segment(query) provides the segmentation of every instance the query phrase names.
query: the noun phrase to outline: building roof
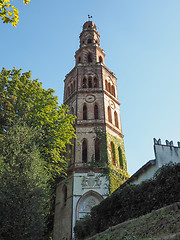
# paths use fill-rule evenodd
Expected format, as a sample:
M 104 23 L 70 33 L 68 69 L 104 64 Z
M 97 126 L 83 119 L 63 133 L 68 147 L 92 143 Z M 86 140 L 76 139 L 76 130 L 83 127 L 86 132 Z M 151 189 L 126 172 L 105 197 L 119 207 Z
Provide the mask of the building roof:
M 156 164 L 156 159 L 154 159 L 149 161 L 145 164 L 137 171 L 125 182 L 118 188 L 122 188 L 128 184 L 132 182 L 136 179 L 145 171 L 146 171 L 152 166 Z

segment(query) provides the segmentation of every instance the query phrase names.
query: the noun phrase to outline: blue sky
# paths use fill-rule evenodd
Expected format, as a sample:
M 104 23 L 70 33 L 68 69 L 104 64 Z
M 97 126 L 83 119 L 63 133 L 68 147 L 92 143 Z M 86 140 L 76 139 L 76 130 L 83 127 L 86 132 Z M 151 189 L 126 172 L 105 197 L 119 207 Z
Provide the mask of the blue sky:
M 106 56 L 105 63 L 108 68 L 115 73 L 118 80 L 118 95 L 121 106 L 121 115 L 127 160 L 128 166 L 128 170 L 131 175 L 149 160 L 154 158 L 152 138 L 161 138 L 164 144 L 166 139 L 174 141 L 175 146 L 180 139 L 180 130 L 179 126 L 180 120 L 180 98 L 179 94 L 180 90 L 180 0 L 113 0 L 109 1 L 105 0 L 93 0 L 89 1 L 81 0 L 70 0 L 64 1 L 56 0 L 52 1 L 42 0 L 32 0 L 28 6 L 24 6 L 21 0 L 14 0 L 13 3 L 19 8 L 20 14 L 20 21 L 17 28 L 4 24 L 0 21 L 0 41 L 1 45 L 0 58 L 0 69 L 4 67 L 11 70 L 13 67 L 21 68 L 25 71 L 32 70 L 32 78 L 38 78 L 42 82 L 45 89 L 50 88 L 54 88 L 61 104 L 63 100 L 63 81 L 67 73 L 73 68 L 75 63 L 74 56 L 75 52 L 79 47 L 79 35 L 85 22 L 88 14 L 92 15 L 101 37 L 101 47 L 105 50 Z

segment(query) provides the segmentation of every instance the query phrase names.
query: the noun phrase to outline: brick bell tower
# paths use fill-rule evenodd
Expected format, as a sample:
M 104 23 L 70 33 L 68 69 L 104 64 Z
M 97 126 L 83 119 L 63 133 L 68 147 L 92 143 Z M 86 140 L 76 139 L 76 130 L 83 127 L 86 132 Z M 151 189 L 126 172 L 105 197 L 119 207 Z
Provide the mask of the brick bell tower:
M 75 54 L 76 66 L 65 76 L 64 99 L 64 104 L 69 105 L 70 113 L 77 116 L 75 127 L 77 138 L 69 148 L 68 158 L 70 159 L 68 178 L 60 182 L 57 186 L 54 225 L 54 240 L 69 240 L 74 238 L 74 234 L 73 230 L 75 222 L 90 212 L 91 208 L 99 203 L 128 178 L 127 168 L 121 124 L 120 113 L 117 91 L 117 80 L 114 73 L 109 70 L 105 65 L 105 55 L 104 51 L 100 46 L 100 37 L 95 24 L 91 21 L 86 21 L 83 26 L 83 29 L 80 35 L 80 46 Z

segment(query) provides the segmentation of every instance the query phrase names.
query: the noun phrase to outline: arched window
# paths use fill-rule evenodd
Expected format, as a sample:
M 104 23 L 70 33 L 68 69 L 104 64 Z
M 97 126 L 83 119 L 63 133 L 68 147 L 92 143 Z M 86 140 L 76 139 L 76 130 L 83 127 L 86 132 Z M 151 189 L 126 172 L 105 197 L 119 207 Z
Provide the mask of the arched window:
M 102 63 L 103 61 L 102 62 L 102 57 L 100 55 L 99 60 L 99 62 Z
M 85 77 L 83 80 L 82 86 L 83 88 L 87 88 L 87 81 Z
M 100 146 L 99 141 L 97 138 L 95 141 L 95 161 L 98 162 L 100 161 Z
M 72 95 L 73 91 L 73 84 L 71 82 L 71 88 L 70 86 L 71 92 Z
M 110 87 L 109 91 L 113 96 L 112 91 L 112 85 L 110 83 Z
M 78 63 L 81 63 L 81 57 L 78 58 Z
M 98 88 L 98 81 L 96 77 L 94 79 L 94 88 Z
M 70 87 L 68 85 L 68 90 L 67 91 L 69 97 L 70 94 Z
M 87 163 L 87 141 L 88 140 L 84 139 L 82 145 L 82 161 L 83 163 Z
M 108 90 L 108 84 L 106 79 L 105 82 L 105 89 Z
M 114 144 L 115 143 L 111 142 L 111 160 L 113 165 L 116 165 L 115 158 L 115 149 Z
M 108 106 L 108 120 L 111 124 L 112 123 L 112 119 L 111 110 L 110 106 Z
M 92 43 L 92 39 L 88 39 L 87 43 L 88 41 L 88 45 L 90 43 Z
M 66 206 L 67 200 L 67 187 L 65 184 L 62 189 L 63 197 L 63 205 Z
M 91 88 L 92 88 L 92 78 L 90 76 L 88 79 L 88 87 Z
M 87 107 L 84 103 L 83 110 L 83 120 L 87 120 Z
M 99 117 L 98 118 L 99 113 L 98 112 L 98 107 L 96 103 L 94 106 L 94 119 L 98 119 Z
M 118 129 L 119 127 L 118 122 L 118 118 L 116 110 L 114 113 L 114 117 L 115 125 Z
M 91 63 L 92 61 L 92 54 L 90 52 L 88 55 L 88 63 Z
M 110 93 L 110 81 L 107 85 L 107 89 Z
M 115 89 L 113 85 L 112 86 L 112 94 L 115 98 Z
M 120 147 L 118 147 L 119 159 L 120 168 L 123 169 L 123 164 L 122 151 Z

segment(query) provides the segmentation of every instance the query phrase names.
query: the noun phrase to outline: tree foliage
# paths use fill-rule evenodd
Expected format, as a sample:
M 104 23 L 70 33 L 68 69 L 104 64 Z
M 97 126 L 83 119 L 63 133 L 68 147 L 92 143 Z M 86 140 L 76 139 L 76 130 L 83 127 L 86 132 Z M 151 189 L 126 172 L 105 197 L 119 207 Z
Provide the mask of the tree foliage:
M 3 140 L 0 146 L 0 213 L 0 239 L 5 240 L 12 240 L 16 239 L 21 240 L 38 240 L 45 239 L 44 235 L 45 225 L 45 216 L 47 215 L 49 198 L 49 191 L 48 182 L 49 178 L 47 172 L 44 167 L 44 162 L 39 153 L 36 142 L 36 134 L 35 130 L 27 126 L 23 123 L 18 123 L 8 129 L 8 130 L 3 136 Z
M 12 25 L 13 26 L 17 26 L 17 24 L 19 20 L 19 12 L 17 8 L 13 5 L 12 5 L 10 0 L 0 0 L 0 17 L 2 18 L 3 22 L 4 23 L 8 23 L 6 24 L 11 23 Z M 31 0 L 23 0 L 23 2 L 26 6 Z
M 59 108 L 58 104 L 57 97 L 53 96 L 55 90 L 51 89 L 46 90 L 42 88 L 42 84 L 37 80 L 31 80 L 31 71 L 23 73 L 21 69 L 6 70 L 4 67 L 0 74 L 0 132 L 1 136 L 19 119 L 23 119 L 27 124 L 29 126 L 36 128 L 38 134 L 36 140 L 38 144 L 41 157 L 45 160 L 47 169 L 54 179 L 61 174 L 64 174 L 67 166 L 67 161 L 64 156 L 66 151 L 66 145 L 71 143 L 70 140 L 75 137 L 74 130 L 72 124 L 76 118 L 73 115 L 69 114 L 67 106 L 63 105 Z

